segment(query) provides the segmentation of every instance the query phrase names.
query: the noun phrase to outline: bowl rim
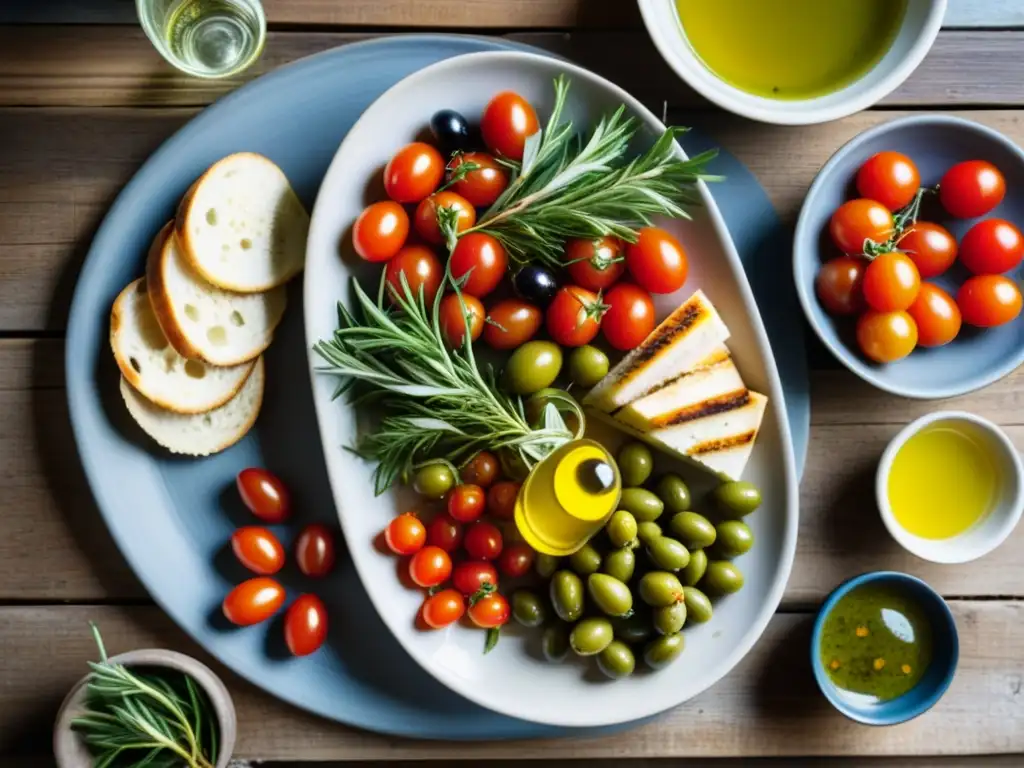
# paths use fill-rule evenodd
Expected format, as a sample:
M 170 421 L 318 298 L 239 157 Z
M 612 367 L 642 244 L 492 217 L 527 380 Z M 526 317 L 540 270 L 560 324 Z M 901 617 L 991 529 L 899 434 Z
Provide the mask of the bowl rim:
M 883 453 L 876 470 L 875 491 L 877 503 L 882 520 L 891 536 L 905 549 L 921 559 L 942 564 L 958 564 L 972 561 L 990 553 L 1004 542 L 1016 527 L 1024 511 L 1024 464 L 1019 453 L 1002 428 L 988 419 L 965 411 L 953 410 L 943 410 L 924 415 L 904 427 L 889 443 Z M 908 533 L 896 520 L 887 494 L 887 483 L 895 457 L 908 440 L 928 426 L 939 421 L 966 422 L 982 429 L 993 437 L 1010 459 L 1016 477 L 1017 495 L 1002 506 L 1009 511 L 1002 513 L 1003 521 L 980 547 L 942 555 L 945 547 L 935 547 L 921 543 L 921 539 Z M 944 541 L 953 541 L 964 534 L 960 534 Z
M 813 107 L 814 102 L 823 96 L 796 102 L 811 108 L 791 109 L 793 102 L 760 99 L 755 103 L 745 102 L 751 95 L 729 84 L 708 70 L 709 77 L 700 77 L 678 63 L 675 55 L 688 46 L 685 35 L 670 35 L 658 21 L 664 18 L 661 12 L 663 0 L 638 0 L 640 12 L 647 32 L 665 63 L 688 85 L 702 96 L 721 108 L 752 120 L 779 125 L 808 125 L 828 122 L 846 117 L 870 107 L 888 95 L 903 83 L 918 67 L 930 50 L 941 29 L 947 7 L 947 0 L 928 0 L 929 6 L 924 23 L 918 30 L 906 56 L 896 61 L 888 72 L 872 87 L 855 96 L 849 96 L 839 102 L 826 106 Z M 841 95 L 876 69 L 874 67 L 851 84 L 827 96 Z M 908 22 L 904 19 L 900 29 Z
M 826 598 L 816 616 L 812 631 L 809 651 L 813 675 L 821 693 L 837 711 L 854 721 L 871 726 L 895 725 L 915 718 L 931 709 L 942 697 L 952 682 L 959 663 L 959 634 L 955 619 L 945 599 L 925 581 L 915 576 L 897 571 L 882 570 L 862 573 L 846 580 L 834 588 Z M 872 582 L 899 582 L 913 585 L 922 591 L 938 609 L 938 613 L 945 621 L 950 631 L 951 652 L 949 664 L 940 684 L 916 707 L 903 710 L 895 716 L 882 717 L 869 714 L 868 710 L 856 708 L 840 700 L 834 693 L 835 688 L 827 678 L 817 652 L 826 619 L 840 599 L 857 587 Z

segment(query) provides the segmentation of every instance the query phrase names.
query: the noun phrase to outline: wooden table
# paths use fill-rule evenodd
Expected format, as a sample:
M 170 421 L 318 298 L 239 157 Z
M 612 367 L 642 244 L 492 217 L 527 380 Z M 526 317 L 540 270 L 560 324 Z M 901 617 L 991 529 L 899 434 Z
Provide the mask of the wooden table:
M 701 697 L 628 734 L 594 740 L 460 745 L 395 740 L 341 727 L 294 710 L 225 672 L 241 717 L 238 757 L 272 760 L 537 759 L 710 757 L 797 756 L 879 756 L 874 765 L 896 765 L 895 756 L 989 756 L 984 764 L 1018 764 L 1024 747 L 1024 526 L 994 554 L 958 568 L 931 565 L 907 555 L 885 535 L 872 499 L 873 468 L 885 443 L 908 420 L 942 406 L 968 409 L 1004 425 L 1017 445 L 1024 449 L 1024 370 L 968 397 L 940 404 L 900 400 L 865 386 L 810 341 L 813 403 L 811 449 L 802 487 L 799 550 L 782 606 L 761 641 L 737 669 Z M 240 82 L 205 83 L 179 75 L 163 63 L 135 25 L 130 0 L 51 1 L 0 10 L 0 472 L 4 485 L 0 499 L 0 765 L 48 764 L 50 726 L 57 705 L 93 653 L 85 622 L 98 619 L 112 651 L 159 644 L 204 656 L 152 603 L 113 545 L 84 483 L 69 428 L 61 360 L 68 301 L 92 234 L 117 192 L 152 150 L 203 107 Z M 946 28 L 918 72 L 877 108 L 829 125 L 789 128 L 762 126 L 713 110 L 679 82 L 653 51 L 632 2 L 603 0 L 265 0 L 272 29 L 263 60 L 244 80 L 298 57 L 372 35 L 438 30 L 504 35 L 564 54 L 621 84 L 674 122 L 704 127 L 757 174 L 783 217 L 791 222 L 815 172 L 837 147 L 863 129 L 911 110 L 936 109 L 964 113 L 1024 142 L 1024 29 L 1024 2 L 952 0 Z M 854 725 L 834 712 L 815 691 L 806 660 L 811 614 L 824 595 L 842 579 L 877 567 L 904 570 L 924 578 L 948 596 L 961 633 L 961 662 L 955 682 L 935 710 L 908 724 L 881 730 Z

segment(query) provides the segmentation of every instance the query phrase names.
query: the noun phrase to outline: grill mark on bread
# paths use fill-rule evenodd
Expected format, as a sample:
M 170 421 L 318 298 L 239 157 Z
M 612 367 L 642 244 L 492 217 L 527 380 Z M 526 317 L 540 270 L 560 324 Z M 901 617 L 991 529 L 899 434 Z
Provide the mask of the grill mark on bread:
M 651 421 L 655 428 L 663 428 L 701 419 L 739 409 L 746 406 L 750 401 L 749 389 L 744 388 L 709 398 L 700 402 L 688 405 L 657 417 Z
M 696 444 L 687 451 L 688 455 L 693 456 L 699 456 L 703 454 L 714 453 L 742 447 L 753 442 L 756 438 L 757 430 L 750 430 L 750 431 L 729 437 L 711 440 Z

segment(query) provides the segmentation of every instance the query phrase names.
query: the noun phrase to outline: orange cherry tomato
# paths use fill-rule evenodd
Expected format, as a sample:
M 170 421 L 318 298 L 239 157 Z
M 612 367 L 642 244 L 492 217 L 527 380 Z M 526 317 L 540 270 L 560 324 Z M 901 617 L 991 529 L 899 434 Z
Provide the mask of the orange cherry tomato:
M 463 482 L 481 487 L 485 489 L 492 485 L 499 473 L 499 466 L 498 461 L 494 454 L 488 451 L 479 451 L 460 471 L 460 476 Z
M 1013 281 L 1000 275 L 980 275 L 968 279 L 961 287 L 957 296 L 957 302 L 965 322 L 975 327 L 995 327 L 1012 321 L 1020 315 L 1022 307 L 1022 297 L 1020 289 Z
M 507 600 L 499 593 L 491 592 L 472 602 L 468 610 L 468 615 L 474 624 L 482 628 L 493 628 L 503 626 L 510 618 L 510 609 Z
M 833 259 L 822 266 L 815 280 L 816 293 L 821 303 L 828 312 L 834 315 L 855 315 L 864 308 L 865 301 L 862 288 L 864 273 L 868 263 L 863 257 L 844 255 Z
M 519 483 L 512 481 L 501 481 L 494 484 L 488 491 L 487 510 L 494 517 L 501 520 L 512 520 L 514 516 L 514 509 L 520 487 Z
M 512 298 L 503 300 L 492 306 L 488 313 L 486 322 L 483 329 L 483 339 L 493 349 L 506 350 L 515 349 L 530 340 L 539 330 L 543 322 L 543 313 L 536 307 L 519 299 Z
M 963 237 L 960 244 L 960 259 L 966 268 L 975 274 L 1003 274 L 1015 269 L 1024 258 L 1024 237 L 1019 229 L 1008 221 L 996 218 L 982 220 L 974 225 Z
M 918 345 L 925 347 L 937 347 L 948 343 L 956 337 L 960 330 L 962 323 L 961 313 L 954 299 L 945 291 L 937 286 L 927 282 L 922 284 L 917 298 L 907 311 L 914 320 L 918 331 Z
M 589 344 L 596 336 L 600 328 L 601 319 L 608 308 L 595 293 L 576 286 L 567 286 L 560 289 L 546 311 L 546 330 L 554 342 L 566 347 L 575 347 Z
M 973 160 L 959 163 L 950 168 L 942 178 L 939 185 L 939 199 L 946 211 L 958 218 L 973 218 L 985 215 L 999 205 L 1005 196 L 1006 186 L 1002 173 L 992 164 L 986 161 Z
M 238 529 L 232 534 L 231 543 L 233 552 L 242 565 L 259 575 L 271 575 L 279 571 L 283 567 L 285 560 L 285 551 L 277 537 L 269 529 L 259 526 L 246 526 Z
M 452 185 L 452 190 L 477 207 L 484 208 L 493 204 L 507 187 L 509 182 L 508 174 L 505 168 L 489 155 L 481 152 L 469 152 L 455 156 L 448 165 L 450 178 L 463 163 L 472 163 L 476 168 L 468 172 Z
M 861 197 L 877 201 L 893 212 L 906 206 L 912 201 L 920 186 L 920 178 L 918 170 L 912 160 L 904 154 L 892 151 L 882 151 L 869 158 L 859 170 L 856 179 L 857 191 Z
M 906 311 L 880 312 L 869 310 L 858 319 L 856 332 L 858 344 L 865 355 L 872 360 L 879 363 L 893 362 L 909 355 L 917 345 L 918 333 L 914 319 Z
M 603 237 L 595 239 L 571 239 L 566 243 L 564 260 L 566 265 L 566 270 L 573 282 L 582 287 L 594 291 L 605 290 L 617 282 L 625 270 L 624 243 L 616 237 Z
M 480 232 L 471 232 L 460 237 L 450 257 L 449 267 L 453 278 L 457 280 L 470 273 L 461 287 L 462 292 L 482 299 L 497 287 L 506 272 L 508 260 L 506 250 L 494 236 Z
M 418 298 L 421 288 L 428 311 L 431 307 L 439 290 L 443 276 L 443 267 L 432 250 L 424 245 L 406 245 L 387 263 L 385 270 L 390 299 L 394 300 L 396 296 L 405 296 L 401 280 L 403 273 L 414 298 Z
M 526 139 L 540 129 L 536 113 L 530 104 L 520 95 L 510 91 L 505 91 L 494 96 L 484 109 L 480 127 L 484 143 L 495 153 L 517 161 L 522 161 Z
M 265 469 L 251 467 L 241 471 L 236 478 L 236 484 L 243 503 L 258 518 L 268 523 L 279 523 L 288 519 L 291 513 L 290 494 L 280 479 Z
M 931 278 L 943 273 L 955 262 L 958 251 L 956 240 L 947 229 L 937 224 L 919 221 L 913 224 L 911 229 L 905 233 L 899 241 L 899 249 L 908 255 L 918 268 L 921 278 Z
M 452 562 L 447 552 L 436 546 L 428 545 L 414 554 L 409 561 L 409 574 L 413 582 L 422 587 L 431 587 L 440 585 L 448 579 L 452 571 Z
M 294 656 L 306 656 L 320 648 L 326 639 L 328 626 L 326 605 L 314 594 L 302 594 L 289 607 L 285 614 L 284 629 L 286 645 Z
M 873 309 L 880 312 L 888 312 L 906 310 L 916 299 L 920 286 L 920 276 L 914 263 L 906 254 L 897 251 L 880 254 L 866 267 L 862 285 L 863 294 L 868 305 Z
M 441 184 L 445 170 L 445 163 L 439 151 L 435 148 L 422 142 L 413 142 L 399 150 L 386 165 L 384 172 L 384 186 L 388 197 L 399 203 L 417 203 L 433 193 Z
M 445 241 L 439 225 L 438 214 L 456 217 L 456 231 L 463 232 L 473 226 L 476 220 L 476 211 L 470 202 L 460 195 L 450 190 L 445 190 L 431 195 L 419 203 L 413 217 L 415 231 L 427 242 L 436 245 L 442 245 Z
M 421 613 L 424 623 L 431 628 L 443 628 L 453 623 L 462 617 L 465 612 L 465 600 L 459 592 L 453 589 L 446 589 L 428 597 L 422 606 Z
M 845 202 L 833 213 L 829 226 L 830 236 L 837 247 L 845 254 L 858 255 L 863 254 L 866 240 L 880 245 L 885 242 L 892 236 L 894 229 L 893 215 L 885 206 L 874 200 L 860 198 Z
M 427 531 L 422 521 L 412 513 L 407 512 L 397 516 L 389 524 L 385 530 L 385 541 L 388 547 L 393 553 L 401 555 L 410 555 L 418 551 L 425 545 L 427 537 Z
M 650 294 L 642 288 L 631 283 L 624 282 L 615 285 L 605 295 L 604 300 L 608 308 L 601 321 L 601 330 L 605 338 L 612 347 L 620 351 L 629 351 L 640 345 L 653 331 L 656 324 L 653 300 Z
M 636 243 L 626 244 L 626 266 L 636 282 L 651 293 L 658 294 L 672 293 L 680 289 L 685 283 L 688 273 L 688 261 L 684 248 L 674 236 L 662 229 L 654 227 L 646 227 L 638 230 Z
M 222 604 L 223 615 L 232 623 L 241 626 L 249 626 L 262 622 L 276 613 L 285 600 L 285 590 L 276 580 L 261 575 L 244 581 L 229 592 Z
M 307 576 L 317 578 L 325 577 L 334 566 L 336 556 L 333 532 L 326 526 L 321 524 L 310 524 L 304 528 L 297 539 L 295 551 L 296 561 L 301 572 Z
M 483 515 L 486 503 L 486 494 L 481 487 L 471 484 L 461 484 L 452 489 L 449 493 L 447 499 L 447 512 L 455 520 L 462 523 L 467 523 L 476 521 Z
M 484 320 L 485 312 L 483 304 L 475 297 L 466 293 L 459 294 L 449 293 L 442 298 L 439 310 L 439 321 L 441 330 L 446 342 L 450 348 L 458 348 L 464 345 L 467 324 L 468 320 L 470 340 L 474 341 L 478 339 L 483 331 L 485 324 Z
M 363 259 L 370 262 L 380 262 L 390 260 L 405 244 L 409 230 L 409 218 L 404 208 L 397 203 L 389 200 L 372 204 L 362 211 L 353 226 L 352 238 L 355 251 Z

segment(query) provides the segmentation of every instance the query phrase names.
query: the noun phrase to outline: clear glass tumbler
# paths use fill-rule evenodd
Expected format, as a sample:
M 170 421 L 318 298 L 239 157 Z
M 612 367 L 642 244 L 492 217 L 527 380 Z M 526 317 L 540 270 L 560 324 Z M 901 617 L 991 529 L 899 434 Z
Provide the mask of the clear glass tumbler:
M 164 58 L 181 71 L 202 78 L 219 78 L 237 74 L 252 64 L 262 52 L 266 36 L 266 18 L 259 0 L 136 0 L 138 16 L 145 33 Z

